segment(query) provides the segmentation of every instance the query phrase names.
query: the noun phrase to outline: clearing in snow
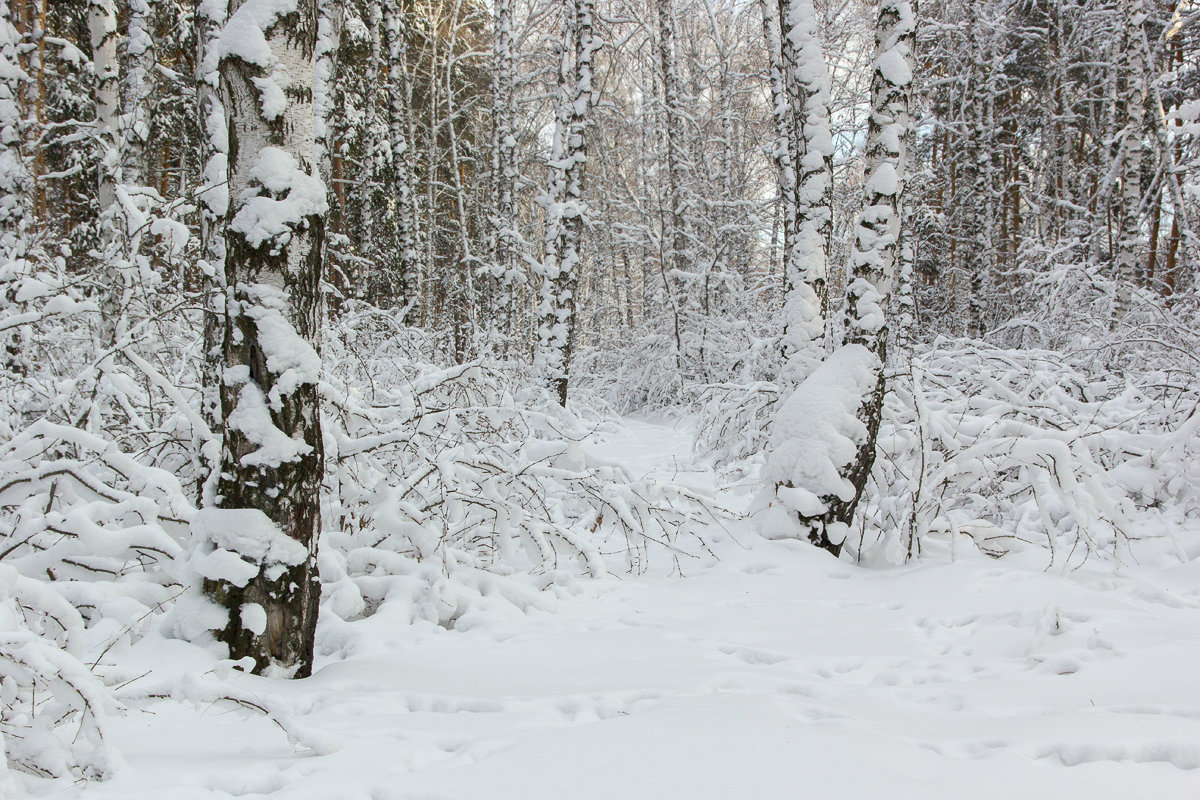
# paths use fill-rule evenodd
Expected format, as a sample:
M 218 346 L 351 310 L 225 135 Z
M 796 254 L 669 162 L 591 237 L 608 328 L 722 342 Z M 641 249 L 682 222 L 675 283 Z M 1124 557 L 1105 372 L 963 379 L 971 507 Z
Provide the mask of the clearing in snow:
M 715 560 L 683 565 L 684 575 L 621 575 L 562 584 L 524 613 L 506 601 L 471 609 L 450 629 L 413 618 L 404 604 L 385 602 L 373 615 L 347 622 L 324 613 L 318 635 L 318 663 L 311 679 L 281 682 L 216 668 L 206 651 L 151 635 L 123 654 L 121 666 L 156 683 L 173 674 L 176 699 L 149 702 L 108 723 L 109 741 L 123 761 L 103 783 L 15 783 L 80 800 L 258 797 L 325 800 L 603 799 L 858 798 L 1194 798 L 1200 794 L 1200 699 L 1194 679 L 1200 653 L 1200 563 L 1145 542 L 1138 563 L 1117 568 L 1096 558 L 1069 572 L 1045 571 L 1046 552 L 1033 549 L 991 559 L 963 534 L 952 540 L 930 535 L 920 564 L 875 570 L 840 561 L 804 542 L 763 540 L 751 521 L 710 531 Z M 688 430 L 630 419 L 626 431 L 589 447 L 595 456 L 623 463 L 635 477 L 651 473 L 711 491 L 712 473 L 691 460 Z M 748 489 L 723 494 L 726 504 L 749 504 Z M 210 696 L 235 686 L 242 705 Z M 270 708 L 279 725 L 245 704 Z

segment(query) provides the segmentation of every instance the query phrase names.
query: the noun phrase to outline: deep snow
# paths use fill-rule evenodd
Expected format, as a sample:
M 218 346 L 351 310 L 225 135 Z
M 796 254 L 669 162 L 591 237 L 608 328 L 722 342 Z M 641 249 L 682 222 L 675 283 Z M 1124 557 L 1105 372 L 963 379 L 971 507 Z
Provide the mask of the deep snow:
M 17 793 L 50 789 L 53 797 L 111 800 L 249 797 L 390 800 L 840 798 L 1200 798 L 1200 565 L 1151 542 L 1143 546 L 1140 565 L 1115 568 L 1096 559 L 1067 574 L 1045 571 L 1046 555 L 1035 548 L 992 560 L 963 535 L 957 542 L 929 540 L 919 564 L 868 570 L 796 541 L 764 541 L 747 522 L 711 534 L 719 561 L 683 567 L 686 575 L 617 576 L 568 584 L 525 613 L 500 601 L 462 618 L 454 631 L 411 619 L 405 609 L 386 602 L 374 615 L 349 623 L 326 618 L 319 633 L 320 662 L 312 679 L 289 682 L 232 673 L 241 692 L 289 713 L 306 744 L 291 745 L 278 727 L 260 715 L 223 703 L 154 702 L 109 724 L 109 737 L 126 762 L 107 782 L 71 785 L 20 780 Z M 630 420 L 628 432 L 592 448 L 596 455 L 622 461 L 637 475 L 654 472 L 697 487 L 711 486 L 711 474 L 690 462 L 688 432 L 660 424 Z M 181 642 L 151 637 L 125 652 L 120 664 L 132 674 L 197 671 L 189 680 L 203 682 L 212 662 L 205 652 Z M 724 495 L 729 504 L 747 504 L 749 488 Z

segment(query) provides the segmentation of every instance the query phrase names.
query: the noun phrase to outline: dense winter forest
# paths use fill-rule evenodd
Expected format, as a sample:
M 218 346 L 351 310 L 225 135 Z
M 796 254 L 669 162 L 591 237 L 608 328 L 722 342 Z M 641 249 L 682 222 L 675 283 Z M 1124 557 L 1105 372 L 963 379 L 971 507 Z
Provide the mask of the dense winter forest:
M 1164 557 L 1181 570 L 1200 554 L 1200 9 L 1192 0 L 677 0 L 674 0 L 2 0 L 0 25 L 0 793 L 95 792 L 136 770 L 121 749 L 133 717 L 220 707 L 318 759 L 329 757 L 316 701 L 293 692 L 353 657 L 487 628 L 614 581 L 673 579 L 678 592 L 719 563 L 742 564 L 732 545 L 775 555 L 729 572 L 748 586 L 825 586 L 799 614 L 820 615 L 821 597 L 884 578 L 956 604 L 990 578 L 947 584 L 920 569 L 971 550 L 981 572 L 1018 561 L 1040 574 L 1120 576 Z M 1195 727 L 1161 751 L 1170 771 L 1200 768 Z M 1173 585 L 1173 608 L 1200 608 L 1200 572 Z M 252 781 L 212 788 L 216 797 L 287 788 Z M 601 714 L 631 714 L 651 700 L 634 692 Z M 730 648 L 750 669 L 789 662 Z M 409 700 L 406 712 L 445 712 L 447 700 Z M 1038 642 L 1079 617 L 1054 611 Z M 325 793 L 321 797 L 442 797 L 434 794 Z M 652 788 L 607 796 L 675 797 Z

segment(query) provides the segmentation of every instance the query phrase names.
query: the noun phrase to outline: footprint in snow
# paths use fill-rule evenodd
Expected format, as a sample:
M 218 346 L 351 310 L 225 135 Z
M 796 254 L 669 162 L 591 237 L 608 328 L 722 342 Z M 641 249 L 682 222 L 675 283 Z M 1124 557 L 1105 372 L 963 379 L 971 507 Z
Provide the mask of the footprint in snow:
M 790 660 L 791 656 L 753 648 L 726 646 L 721 646 L 717 649 L 725 655 L 734 657 L 749 665 L 765 665 L 769 666 Z

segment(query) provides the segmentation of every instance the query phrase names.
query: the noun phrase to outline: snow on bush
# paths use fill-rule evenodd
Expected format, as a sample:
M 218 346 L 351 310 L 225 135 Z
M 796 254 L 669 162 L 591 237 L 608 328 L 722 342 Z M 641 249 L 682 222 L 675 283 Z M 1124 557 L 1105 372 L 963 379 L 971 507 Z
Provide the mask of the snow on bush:
M 1200 515 L 1200 389 L 1189 376 L 1173 365 L 1142 345 L 1143 371 L 1121 371 L 1098 364 L 1092 347 L 1073 353 L 1034 349 L 1006 349 L 978 341 L 941 339 L 917 353 L 903 370 L 892 376 L 879 438 L 880 450 L 857 538 L 860 554 L 879 546 L 894 560 L 919 553 L 926 537 L 940 531 L 969 533 L 984 551 L 997 555 L 1024 546 L 1046 547 L 1051 566 L 1067 567 L 1097 555 L 1127 564 L 1131 540 L 1163 534 L 1167 522 Z M 1117 346 L 1122 336 L 1118 331 L 1101 349 Z
M 210 432 L 200 415 L 195 345 L 178 333 L 196 322 L 170 310 L 154 319 L 144 309 L 131 315 L 115 346 L 89 362 L 90 340 L 63 334 L 86 327 L 76 316 L 44 316 L 23 330 L 25 338 L 61 363 L 79 364 L 72 379 L 55 381 L 34 362 L 4 375 L 0 421 L 7 439 L 0 449 L 0 687 L 4 701 L 0 724 L 8 765 L 40 775 L 98 777 L 114 763 L 102 739 L 104 713 L 169 697 L 191 703 L 230 702 L 266 713 L 282 725 L 286 710 L 256 707 L 226 682 L 186 689 L 187 675 L 147 677 L 115 698 L 110 686 L 127 679 L 112 666 L 121 649 L 153 632 L 209 643 L 224 614 L 200 594 L 202 578 L 237 579 L 264 560 L 292 562 L 285 544 L 246 535 L 257 528 L 208 509 L 199 513 L 199 540 L 189 532 Z M 699 531 L 717 514 L 710 500 L 681 485 L 630 477 L 622 467 L 589 456 L 583 441 L 613 421 L 605 411 L 568 414 L 544 395 L 514 388 L 529 384 L 525 368 L 496 362 L 442 367 L 425 361 L 436 349 L 436 339 L 398 325 L 390 314 L 369 309 L 347 315 L 328 343 L 323 384 L 327 462 L 325 523 L 319 558 L 324 585 L 322 652 L 338 650 L 338 621 L 368 614 L 384 602 L 399 602 L 413 617 L 458 626 L 473 608 L 499 603 L 515 609 L 539 605 L 547 585 L 569 585 L 575 575 L 646 569 L 653 560 L 679 570 L 706 550 Z M 256 608 L 242 609 L 252 623 Z
M 727 383 L 706 385 L 700 393 L 697 434 L 693 448 L 695 453 L 706 457 L 730 478 L 735 479 L 761 466 L 767 447 L 774 410 L 778 404 L 779 386 L 772 381 L 756 381 L 748 384 Z
M 178 593 L 163 567 L 181 551 L 173 533 L 178 536 L 192 510 L 175 478 L 165 471 L 136 462 L 110 442 L 75 428 L 39 419 L 0 448 L 0 726 L 9 764 L 37 775 L 101 777 L 113 762 L 103 742 L 103 716 L 116 708 L 102 656 L 116 645 L 139 638 L 150 627 L 152 613 Z
M 518 573 L 536 573 L 551 581 L 581 571 L 597 577 L 615 569 L 645 570 L 656 551 L 677 570 L 706 550 L 699 531 L 714 518 L 712 502 L 685 487 L 648 478 L 634 480 L 622 467 L 591 457 L 582 442 L 596 430 L 574 414 L 564 411 L 545 394 L 513 388 L 528 385 L 523 366 L 475 362 L 442 368 L 411 358 L 406 331 L 381 314 L 368 312 L 344 321 L 338 338 L 329 348 L 340 372 L 325 388 L 329 400 L 326 430 L 331 516 L 322 545 L 322 577 L 329 582 L 330 606 L 339 617 L 352 618 L 388 599 L 410 602 L 414 616 L 452 625 L 480 595 L 497 594 L 523 607 L 537 600 L 522 584 L 504 579 Z
M 681 308 L 679 331 L 667 316 L 649 319 L 634 329 L 617 329 L 607 335 L 597 335 L 578 350 L 571 369 L 576 389 L 585 395 L 598 397 L 622 413 L 668 409 L 692 411 L 699 404 L 708 408 L 730 388 L 774 379 L 781 365 L 779 340 L 781 319 L 759 293 L 723 288 L 711 314 Z M 714 449 L 720 450 L 728 440 L 715 435 L 711 440 Z M 719 409 L 737 412 L 722 403 Z M 735 396 L 729 397 L 733 405 L 737 405 Z
M 4 756 L 8 765 L 36 775 L 52 777 L 98 777 L 104 774 L 113 758 L 103 739 L 103 717 L 116 706 L 109 689 L 84 662 L 82 653 L 84 621 L 76 608 L 46 583 L 23 576 L 13 567 L 0 563 L 0 756 Z
M 124 315 L 111 327 L 115 338 L 105 346 L 95 336 L 98 297 L 115 287 L 104 284 L 99 271 L 78 274 L 67 270 L 68 249 L 54 255 L 35 249 L 22 253 L 7 251 L 0 261 L 0 292 L 4 297 L 6 352 L 0 375 L 0 660 L 0 736 L 7 757 L 0 764 L 0 786 L 5 765 L 40 776 L 99 777 L 117 762 L 103 742 L 104 716 L 119 706 L 109 688 L 121 679 L 107 656 L 151 629 L 155 613 L 180 591 L 165 568 L 177 557 L 192 507 L 181 482 L 196 476 L 206 427 L 191 406 L 196 385 L 191 336 L 183 336 L 185 299 L 156 296 L 161 279 L 135 245 L 143 237 L 162 236 L 164 259 L 179 255 L 178 241 L 168 219 L 146 213 L 127 191 L 123 216 L 133 255 L 120 259 Z
M 794 513 L 782 518 L 778 513 L 768 513 L 763 524 L 766 535 L 807 535 L 795 525 L 802 519 L 814 519 L 826 514 L 833 499 L 849 501 L 856 495 L 856 488 L 845 476 L 847 468 L 855 459 L 858 449 L 867 439 L 867 427 L 858 417 L 864 399 L 876 385 L 878 358 L 863 345 L 845 345 L 820 363 L 804 381 L 778 404 L 771 430 L 769 453 L 763 476 L 768 486 L 773 487 L 780 504 L 772 507 L 773 512 L 783 507 Z M 844 525 L 841 531 L 827 533 L 834 544 L 840 544 L 844 536 Z

